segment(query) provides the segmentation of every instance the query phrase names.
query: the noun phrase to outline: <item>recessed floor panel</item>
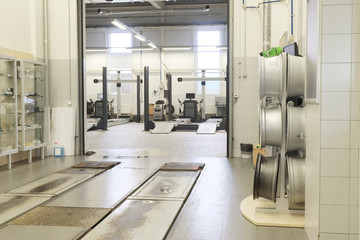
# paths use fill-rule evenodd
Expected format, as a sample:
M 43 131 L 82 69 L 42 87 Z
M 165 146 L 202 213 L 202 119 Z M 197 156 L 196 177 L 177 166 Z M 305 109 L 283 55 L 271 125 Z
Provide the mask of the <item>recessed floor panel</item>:
M 138 200 L 127 200 L 117 209 L 106 218 L 83 238 L 83 240 L 92 240 L 97 239 L 101 240 L 114 239 L 139 240 L 150 239 L 159 240 L 164 238 L 172 224 L 173 221 L 182 205 L 182 201 L 160 201 Z
M 28 226 L 8 225 L 0 230 L 0 239 L 9 240 L 49 240 L 47 239 L 56 240 L 65 240 L 76 239 L 82 235 L 85 231 L 85 229 L 80 227 L 66 227 L 44 226 Z
M 24 215 L 15 219 L 15 220 L 9 223 L 11 225 L 17 225 L 40 226 L 63 226 L 78 227 L 89 228 L 93 226 L 101 220 L 112 209 L 94 208 L 80 208 L 58 207 L 37 207 Z
M 162 166 L 160 170 L 169 171 L 197 171 L 202 169 L 206 165 L 203 163 L 195 163 L 177 162 L 168 162 Z
M 132 199 L 158 199 L 173 200 L 171 199 L 180 200 L 184 200 L 189 193 L 198 176 L 200 173 L 199 171 L 195 172 L 186 171 L 184 172 L 176 171 L 172 172 L 166 171 L 159 171 L 148 181 L 138 190 L 132 195 L 129 197 Z
M 17 196 L 11 196 L 2 194 L 1 196 L 0 194 L 0 225 L 12 219 L 17 216 L 18 216 L 31 209 L 49 200 L 51 198 L 49 197 L 39 197 Z M 2 238 L 0 237 L 0 239 L 4 239 Z
M 83 161 L 85 162 L 81 162 L 71 167 L 74 168 L 87 168 L 104 169 L 108 169 L 113 167 L 116 165 L 120 164 L 120 161 Z
M 113 207 L 123 200 L 143 182 L 149 177 L 152 171 L 147 169 L 133 169 L 127 168 L 125 169 L 116 167 L 116 168 L 111 169 L 86 182 L 79 187 L 72 190 L 63 195 L 58 197 L 47 205 L 50 206 L 77 207 L 106 208 L 111 208 Z
M 30 195 L 42 195 L 51 196 L 59 194 L 76 185 L 94 176 L 93 174 L 72 174 L 58 173 L 54 173 L 31 183 L 8 192 L 9 194 Z
M 68 168 L 58 172 L 57 173 L 75 174 L 87 174 L 98 175 L 103 172 L 107 170 L 106 169 L 102 169 L 86 168 Z

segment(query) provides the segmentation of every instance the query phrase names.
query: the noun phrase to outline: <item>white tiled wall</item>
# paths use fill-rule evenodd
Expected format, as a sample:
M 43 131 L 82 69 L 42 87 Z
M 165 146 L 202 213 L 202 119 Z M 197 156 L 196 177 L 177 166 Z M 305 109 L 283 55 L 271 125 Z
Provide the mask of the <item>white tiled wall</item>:
M 235 93 L 238 93 L 239 97 L 237 101 L 234 104 L 234 119 L 237 119 L 234 122 L 234 156 L 240 156 L 240 143 L 249 143 L 254 144 L 259 143 L 259 132 L 258 127 L 259 123 L 258 116 L 258 107 L 260 102 L 259 97 L 259 88 L 258 65 L 258 57 L 248 57 L 246 60 L 246 69 L 242 68 L 240 72 L 240 68 L 236 69 L 235 74 L 236 79 L 234 88 Z M 242 59 L 237 59 L 239 62 L 244 63 L 245 58 L 240 58 Z M 246 77 L 243 76 L 243 74 L 246 70 Z
M 319 189 L 320 198 L 319 205 L 319 231 L 321 240 L 339 240 L 346 239 L 353 240 L 358 239 L 359 220 L 359 151 L 360 87 L 359 69 L 360 55 L 360 15 L 359 0 L 324 0 L 322 8 L 322 30 L 321 37 L 322 41 L 321 52 L 322 60 L 321 64 L 320 117 L 321 130 L 320 145 L 320 173 L 319 178 L 320 182 Z

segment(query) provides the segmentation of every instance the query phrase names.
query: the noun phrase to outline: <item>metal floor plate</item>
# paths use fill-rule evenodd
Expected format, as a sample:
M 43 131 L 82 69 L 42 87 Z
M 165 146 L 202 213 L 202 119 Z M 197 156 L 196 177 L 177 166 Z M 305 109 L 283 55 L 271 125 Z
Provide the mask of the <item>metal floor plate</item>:
M 0 230 L 0 239 L 9 240 L 38 240 L 43 239 L 60 240 L 64 240 L 77 239 L 85 232 L 85 228 L 73 227 L 65 227 L 43 226 L 26 226 L 8 225 Z
M 120 164 L 120 161 L 83 161 L 85 162 L 81 162 L 71 167 L 74 168 L 87 168 L 104 169 L 109 169 L 115 166 L 116 165 Z
M 102 169 L 86 168 L 68 168 L 58 172 L 57 173 L 75 174 L 87 174 L 98 175 L 105 171 L 106 171 L 106 169 Z
M 92 240 L 97 239 L 101 240 L 116 239 L 136 240 L 153 239 L 164 239 L 164 238 L 183 203 L 182 201 L 169 201 L 127 200 L 117 209 L 106 218 L 83 238 L 83 240 Z
M 116 167 L 107 171 L 88 181 L 83 184 L 50 202 L 47 206 L 79 207 L 102 208 L 112 208 L 127 197 L 127 195 L 136 189 L 143 181 L 149 177 L 153 170 L 145 169 L 135 169 L 127 168 L 125 169 Z
M 216 123 L 201 123 L 200 125 L 199 123 L 199 127 L 197 131 L 197 134 L 214 134 L 216 133 L 217 125 Z
M 17 196 L 11 196 L 2 194 L 1 196 L 0 194 L 0 225 L 12 219 L 17 216 L 18 216 L 31 209 L 49 200 L 51 198 L 49 197 L 39 197 Z M 0 237 L 0 239 L 4 239 L 2 238 Z
M 171 132 L 175 125 L 175 123 L 156 123 L 156 124 L 155 128 L 150 132 L 153 134 L 169 134 Z
M 202 169 L 206 165 L 203 163 L 195 163 L 177 162 L 168 162 L 161 167 L 160 170 L 167 171 L 197 171 Z
M 168 200 L 184 200 L 189 193 L 198 176 L 200 173 L 199 171 L 195 172 L 187 171 L 183 172 L 179 171 L 172 172 L 168 171 L 159 171 L 140 188 L 133 194 L 128 198 L 131 199 Z
M 105 215 L 109 213 L 111 209 L 97 208 L 80 208 L 58 207 L 38 207 L 21 216 L 17 218 L 13 221 L 8 224 L 13 225 L 17 225 L 40 226 L 63 226 L 76 227 L 91 228 L 101 220 Z
M 8 194 L 23 195 L 36 196 L 40 195 L 51 196 L 59 194 L 84 181 L 94 176 L 93 174 L 72 174 L 58 173 L 54 173 L 31 183 L 8 192 Z

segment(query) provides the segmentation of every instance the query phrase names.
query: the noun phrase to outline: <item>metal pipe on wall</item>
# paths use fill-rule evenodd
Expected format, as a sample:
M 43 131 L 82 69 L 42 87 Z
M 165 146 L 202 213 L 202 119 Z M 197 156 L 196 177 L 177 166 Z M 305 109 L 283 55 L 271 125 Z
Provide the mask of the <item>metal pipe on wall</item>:
M 264 51 L 270 48 L 271 44 L 271 4 L 264 4 L 263 7 L 263 51 Z
M 144 129 L 145 131 L 149 131 L 149 68 L 150 67 L 146 66 L 144 68 Z
M 207 4 L 206 6 L 202 8 L 192 9 L 188 8 L 176 9 L 169 9 L 151 10 L 147 10 L 127 11 L 114 11 L 103 9 L 99 9 L 97 10 L 98 14 L 89 14 L 89 16 L 97 16 L 102 17 L 100 16 L 119 15 L 127 15 L 142 14 L 146 13 L 147 14 L 154 14 L 173 13 L 194 13 L 209 12 L 210 8 Z

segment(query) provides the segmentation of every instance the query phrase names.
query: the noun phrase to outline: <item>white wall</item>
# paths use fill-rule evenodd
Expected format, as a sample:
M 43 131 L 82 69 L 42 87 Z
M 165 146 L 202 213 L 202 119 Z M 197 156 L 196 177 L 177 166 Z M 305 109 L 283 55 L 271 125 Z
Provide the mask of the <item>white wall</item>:
M 48 0 L 48 14 L 49 36 L 48 40 L 49 48 L 49 61 L 48 65 L 49 79 L 49 101 L 50 107 L 61 107 L 68 106 L 73 107 L 76 111 L 78 102 L 78 82 L 77 68 L 78 64 L 77 53 L 77 0 L 72 0 L 62 1 Z M 0 30 L 1 34 L 0 43 L 0 54 L 12 54 L 20 59 L 24 58 L 39 61 L 44 61 L 44 11 L 43 0 L 27 0 L 11 1 L 2 0 L 0 4 L 2 11 L 0 18 Z M 75 140 L 76 132 L 71 132 L 71 141 Z M 52 140 L 50 139 L 50 146 L 52 146 Z M 59 129 L 60 132 L 67 129 Z
M 175 108 L 175 114 L 179 114 L 179 107 L 178 98 L 183 101 L 187 92 L 195 92 L 197 101 L 201 101 L 201 92 L 196 92 L 197 83 L 193 82 L 177 82 L 177 77 L 194 77 L 193 71 L 196 67 L 196 58 L 195 47 L 191 50 L 183 51 L 162 51 L 161 56 L 162 60 L 165 65 L 161 65 L 160 58 L 160 52 L 154 51 L 133 51 L 130 65 L 127 56 L 119 56 L 115 61 L 113 55 L 109 52 L 87 52 L 86 64 L 87 70 L 87 100 L 92 99 L 96 99 L 96 94 L 102 92 L 101 84 L 94 84 L 93 79 L 97 77 L 101 78 L 101 71 L 102 66 L 117 68 L 131 67 L 134 73 L 133 78 L 134 80 L 139 73 L 143 79 L 143 70 L 144 66 L 149 66 L 150 72 L 150 97 L 149 102 L 154 103 L 158 100 L 163 100 L 163 91 L 153 94 L 154 90 L 158 90 L 163 83 L 166 90 L 166 73 L 171 72 L 173 81 L 173 104 Z M 197 30 L 221 30 L 222 36 L 221 45 L 226 45 L 226 26 L 218 27 L 194 27 L 163 29 L 136 29 L 159 46 L 194 46 L 195 39 Z M 98 48 L 109 47 L 108 34 L 112 32 L 119 32 L 119 29 L 89 29 L 87 32 L 87 47 Z M 122 94 L 121 107 L 123 113 L 136 114 L 136 85 L 132 84 L 132 94 Z M 219 94 L 206 94 L 206 113 L 211 114 L 216 114 L 215 101 L 215 96 L 226 96 L 226 84 L 222 81 Z M 226 50 L 221 50 L 220 68 L 226 70 L 227 58 Z M 109 99 L 115 99 L 114 105 L 115 111 L 117 106 L 116 95 L 109 95 Z M 140 41 L 134 39 L 133 46 L 139 46 Z M 225 76 L 225 70 L 222 75 Z M 160 67 L 161 69 L 161 78 L 160 75 Z
M 330 239 L 347 239 L 352 240 L 359 239 L 359 141 L 360 77 L 359 73 L 360 65 L 359 49 L 360 45 L 360 24 L 359 20 L 360 6 L 360 1 L 338 1 L 323 1 L 319 3 L 319 32 L 311 38 L 319 40 L 317 58 L 316 75 L 319 91 L 318 100 L 320 104 L 307 104 L 307 133 L 307 146 L 312 150 L 307 152 L 307 179 L 306 206 L 307 210 L 306 221 L 306 230 L 311 240 L 316 239 L 319 234 L 321 240 Z M 311 4 L 317 4 L 317 1 L 311 1 Z
M 50 141 L 50 147 L 54 144 L 55 141 L 65 146 L 65 155 L 71 155 L 76 153 L 75 144 L 76 144 L 78 148 L 78 143 L 75 143 L 76 136 L 78 136 L 79 127 L 78 120 L 78 88 L 79 84 L 78 71 L 78 50 L 77 33 L 78 29 L 77 20 L 77 1 L 75 0 L 60 1 L 54 0 L 48 0 L 49 32 L 49 87 L 50 105 L 52 108 L 57 107 L 61 108 L 66 107 L 72 108 L 72 111 L 76 116 L 67 116 L 70 118 L 74 117 L 75 121 L 70 124 L 75 124 L 67 127 L 57 126 L 52 126 L 52 137 Z M 69 131 L 69 129 L 75 129 L 75 131 L 67 135 L 69 139 L 57 139 L 57 136 L 61 135 L 61 131 Z
M 233 40 L 234 44 L 233 53 L 233 83 L 234 85 L 233 94 L 239 94 L 239 100 L 231 99 L 234 103 L 233 108 L 233 157 L 240 157 L 240 143 L 259 143 L 258 120 L 259 90 L 258 63 L 258 56 L 262 50 L 263 44 L 262 37 L 263 23 L 262 24 L 263 15 L 262 6 L 254 9 L 244 9 L 242 6 L 242 1 L 237 1 L 233 0 L 234 10 L 234 24 L 233 28 L 234 32 Z M 279 42 L 283 34 L 287 31 L 289 38 L 291 31 L 290 17 L 291 15 L 290 0 L 271 4 L 271 47 L 279 46 Z M 298 43 L 301 54 L 303 54 L 305 48 L 303 38 L 304 40 L 306 26 L 304 23 L 304 16 L 303 4 L 297 3 L 301 1 L 294 1 L 294 40 Z M 257 6 L 259 1 L 245 1 L 246 6 Z
M 33 55 L 33 60 L 40 60 L 44 58 L 43 53 L 43 13 L 42 0 L 20 0 L 18 1 L 4 0 L 0 2 L 0 9 L 2 9 L 2 13 L 0 17 L 0 28 L 1 34 L 0 43 L 0 47 Z

